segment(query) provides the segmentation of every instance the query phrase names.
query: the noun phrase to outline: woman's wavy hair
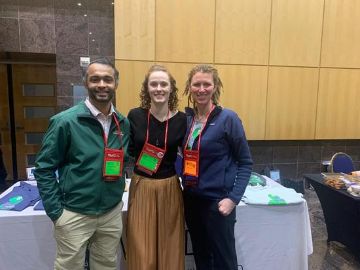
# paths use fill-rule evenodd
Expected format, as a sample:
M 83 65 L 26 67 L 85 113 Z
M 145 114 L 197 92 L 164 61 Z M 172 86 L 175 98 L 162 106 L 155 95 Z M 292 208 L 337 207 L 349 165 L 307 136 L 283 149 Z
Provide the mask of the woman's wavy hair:
M 199 72 L 212 74 L 214 85 L 214 89 L 215 89 L 214 93 L 212 97 L 212 101 L 214 105 L 219 105 L 219 103 L 220 93 L 223 87 L 223 85 L 218 73 L 217 69 L 210 65 L 206 64 L 200 64 L 191 69 L 188 75 L 188 77 L 183 95 L 187 95 L 188 97 L 188 105 L 189 107 L 190 103 L 195 107 L 195 103 L 192 98 L 191 91 L 190 93 L 191 83 L 192 79 L 195 74 Z
M 161 65 L 155 65 L 151 66 L 146 75 L 144 80 L 142 84 L 142 87 L 140 93 L 140 103 L 141 101 L 140 107 L 144 108 L 145 109 L 149 109 L 151 105 L 151 100 L 148 89 L 148 84 L 151 73 L 158 71 L 162 71 L 168 74 L 170 82 L 170 92 L 168 104 L 170 110 L 172 111 L 177 109 L 179 100 L 178 97 L 177 92 L 178 94 L 178 89 L 176 85 L 176 81 L 167 68 Z

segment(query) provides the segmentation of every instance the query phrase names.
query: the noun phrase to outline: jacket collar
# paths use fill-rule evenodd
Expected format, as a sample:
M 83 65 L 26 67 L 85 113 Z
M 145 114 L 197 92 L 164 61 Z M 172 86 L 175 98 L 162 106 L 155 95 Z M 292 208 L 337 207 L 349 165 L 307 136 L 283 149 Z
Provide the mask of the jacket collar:
M 92 114 L 96 117 L 100 114 L 104 114 L 96 108 L 90 101 L 90 100 L 88 96 L 84 102 L 87 107 L 88 107 Z M 115 109 L 112 103 L 111 102 L 110 113 L 104 116 L 109 116 L 113 114 L 115 111 Z
M 90 110 L 86 105 L 84 101 L 81 101 L 78 105 L 81 109 L 82 110 L 78 113 L 78 117 L 83 118 L 92 118 L 96 119 L 96 117 L 92 114 Z M 115 116 L 117 117 L 119 122 L 123 121 L 126 118 L 116 110 L 114 106 L 114 108 Z
M 214 109 L 210 114 L 208 118 L 208 122 L 210 121 L 224 109 L 219 105 L 214 108 Z M 186 115 L 191 117 L 192 119 L 195 115 L 195 111 L 194 108 L 189 107 L 185 107 L 185 111 Z

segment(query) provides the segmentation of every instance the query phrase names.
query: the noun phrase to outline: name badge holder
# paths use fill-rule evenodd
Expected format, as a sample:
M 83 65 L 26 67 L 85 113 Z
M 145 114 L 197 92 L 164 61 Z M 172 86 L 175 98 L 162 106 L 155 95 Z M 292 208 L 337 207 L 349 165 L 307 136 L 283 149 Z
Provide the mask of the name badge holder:
M 158 169 L 163 157 L 165 153 L 165 150 L 154 146 L 146 142 L 143 147 L 142 151 L 138 159 L 136 164 L 139 170 L 140 170 L 150 175 L 157 172 Z
M 197 184 L 197 180 L 199 173 L 199 151 L 191 150 L 185 150 L 184 153 L 184 159 L 183 174 L 190 177 L 184 181 L 186 186 L 191 185 L 195 185 Z
M 184 182 L 185 186 L 194 186 L 198 184 L 199 170 L 199 160 L 200 152 L 201 136 L 204 129 L 207 123 L 209 115 L 213 110 L 215 106 L 213 105 L 209 112 L 207 113 L 205 122 L 198 135 L 198 140 L 197 149 L 195 150 L 187 150 L 190 138 L 191 137 L 193 132 L 194 132 L 195 118 L 192 121 L 190 132 L 189 132 L 183 155 L 183 175 L 188 176 L 185 180 Z M 194 142 L 195 144 L 195 139 Z
M 122 176 L 124 156 L 124 152 L 122 148 L 122 142 L 120 126 L 118 121 L 114 114 L 113 113 L 114 120 L 116 124 L 118 130 L 118 134 L 120 141 L 120 149 L 112 149 L 107 147 L 107 139 L 105 133 L 103 133 L 105 147 L 104 150 L 103 175 L 104 180 L 107 181 L 117 181 L 119 177 L 121 177 Z
M 151 176 L 152 175 L 157 172 L 158 168 L 159 168 L 164 156 L 166 152 L 167 145 L 168 123 L 169 113 L 168 111 L 168 116 L 166 120 L 165 139 L 165 148 L 163 149 L 155 146 L 149 143 L 148 144 L 149 134 L 150 109 L 148 112 L 147 125 L 147 127 L 146 140 L 138 159 L 136 163 L 137 168 L 142 171 Z

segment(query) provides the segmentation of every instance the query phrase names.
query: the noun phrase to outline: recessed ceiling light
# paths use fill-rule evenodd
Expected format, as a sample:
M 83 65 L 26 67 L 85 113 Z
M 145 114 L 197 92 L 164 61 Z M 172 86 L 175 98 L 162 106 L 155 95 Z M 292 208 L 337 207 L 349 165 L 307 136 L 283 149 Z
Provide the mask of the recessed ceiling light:
M 82 6 L 82 3 L 80 2 L 77 3 L 78 6 Z
M 84 17 L 87 17 L 87 14 L 84 14 Z

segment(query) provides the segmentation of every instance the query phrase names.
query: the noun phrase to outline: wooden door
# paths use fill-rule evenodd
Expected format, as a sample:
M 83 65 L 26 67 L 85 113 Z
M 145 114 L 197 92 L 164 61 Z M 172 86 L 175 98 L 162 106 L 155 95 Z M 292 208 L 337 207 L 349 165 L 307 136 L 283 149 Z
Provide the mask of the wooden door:
M 37 152 L 40 148 L 42 138 L 48 126 L 48 121 L 50 117 L 56 113 L 56 70 L 55 66 L 49 65 L 12 65 L 13 77 L 13 95 L 16 143 L 17 170 L 19 179 L 27 179 L 26 168 L 34 166 L 35 157 Z
M 7 66 L 3 64 L 0 64 L 0 146 L 2 150 L 3 154 L 3 158 L 4 162 L 8 175 L 7 179 L 13 179 L 12 170 L 12 155 L 11 146 L 10 123 L 9 110 L 8 95 L 8 91 L 7 70 Z

